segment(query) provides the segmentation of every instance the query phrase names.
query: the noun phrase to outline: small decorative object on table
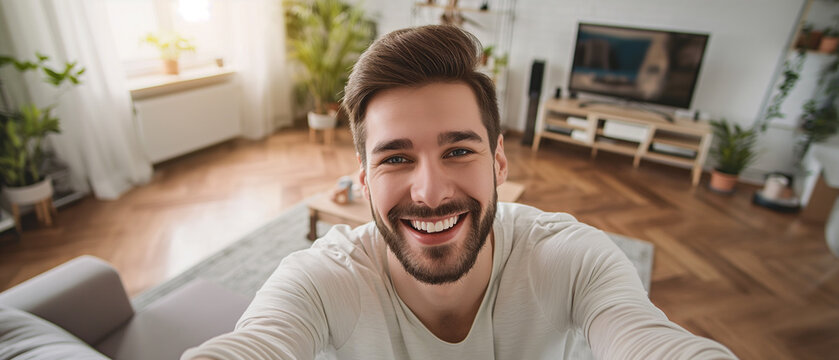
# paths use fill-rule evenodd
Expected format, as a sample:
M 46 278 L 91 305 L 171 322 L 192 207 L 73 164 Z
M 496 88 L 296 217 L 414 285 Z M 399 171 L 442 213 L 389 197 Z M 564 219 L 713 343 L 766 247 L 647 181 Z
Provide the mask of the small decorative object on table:
M 333 202 L 340 204 L 346 204 L 352 202 L 355 196 L 353 186 L 353 179 L 349 176 L 342 176 L 338 181 L 336 188 L 334 188 L 331 194 L 331 198 Z

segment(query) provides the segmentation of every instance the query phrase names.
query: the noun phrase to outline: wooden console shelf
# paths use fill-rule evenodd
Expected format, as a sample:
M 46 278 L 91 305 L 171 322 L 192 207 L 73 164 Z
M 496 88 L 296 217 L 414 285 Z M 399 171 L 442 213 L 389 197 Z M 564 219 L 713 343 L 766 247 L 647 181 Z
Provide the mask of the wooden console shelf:
M 618 106 L 598 104 L 580 107 L 577 99 L 549 99 L 544 103 L 537 121 L 532 150 L 537 151 L 543 138 L 591 147 L 592 158 L 601 150 L 633 156 L 633 166 L 637 168 L 642 159 L 650 160 L 692 169 L 692 185 L 696 186 L 699 182 L 704 164 L 713 137 L 710 125 L 687 119 L 677 118 L 671 123 L 658 114 Z

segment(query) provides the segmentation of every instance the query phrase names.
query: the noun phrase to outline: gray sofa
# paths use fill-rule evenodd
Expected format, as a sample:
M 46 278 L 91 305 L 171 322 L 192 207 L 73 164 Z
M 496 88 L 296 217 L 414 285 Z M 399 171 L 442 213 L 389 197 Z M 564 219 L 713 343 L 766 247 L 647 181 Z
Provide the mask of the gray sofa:
M 139 311 L 133 308 L 115 269 L 104 261 L 91 256 L 82 256 L 54 268 L 0 294 L 0 359 L 177 359 L 183 351 L 215 336 L 232 330 L 251 300 L 206 281 L 196 280 L 170 293 Z

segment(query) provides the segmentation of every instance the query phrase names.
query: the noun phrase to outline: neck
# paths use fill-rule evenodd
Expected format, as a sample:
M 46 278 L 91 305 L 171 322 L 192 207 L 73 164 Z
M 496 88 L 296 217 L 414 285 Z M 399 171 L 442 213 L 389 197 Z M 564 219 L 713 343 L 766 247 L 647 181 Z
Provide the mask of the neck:
M 468 273 L 457 281 L 440 285 L 433 285 L 421 282 L 406 272 L 404 268 L 393 253 L 388 248 L 388 265 L 393 283 L 398 295 L 403 301 L 431 332 L 443 340 L 457 342 L 466 337 L 476 316 L 481 304 L 489 282 L 492 270 L 494 239 L 492 232 L 479 252 L 475 263 Z

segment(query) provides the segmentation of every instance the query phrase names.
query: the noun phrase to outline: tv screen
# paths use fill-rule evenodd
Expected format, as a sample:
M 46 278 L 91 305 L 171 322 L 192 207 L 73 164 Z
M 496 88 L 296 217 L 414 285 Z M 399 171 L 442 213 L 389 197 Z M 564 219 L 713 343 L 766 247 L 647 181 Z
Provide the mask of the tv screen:
M 625 99 L 682 108 L 689 108 L 709 35 L 582 23 L 578 27 L 576 43 L 569 84 L 569 91 L 611 96 Z

